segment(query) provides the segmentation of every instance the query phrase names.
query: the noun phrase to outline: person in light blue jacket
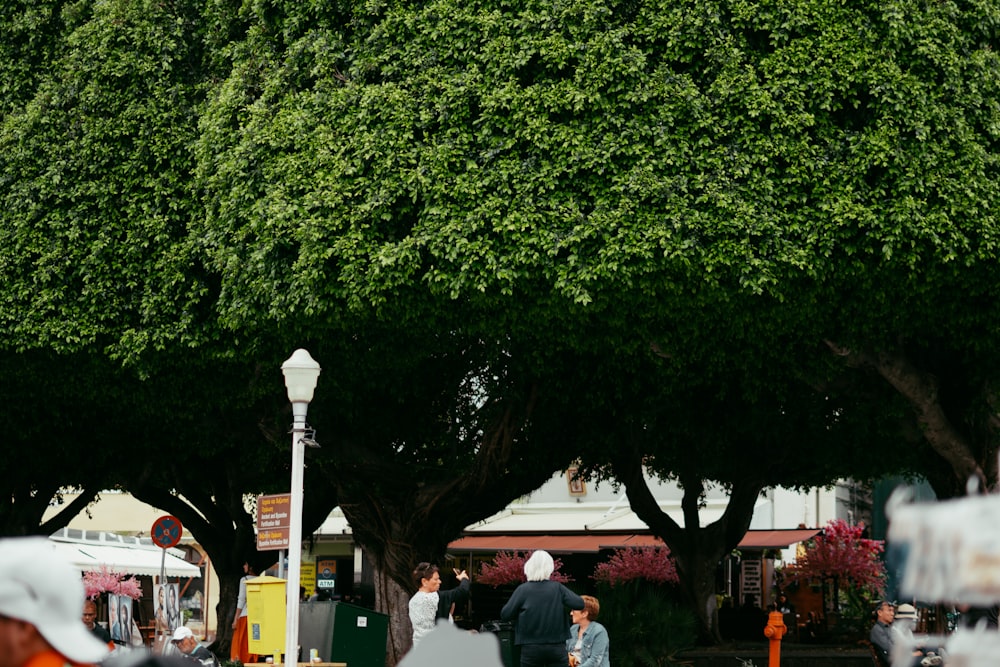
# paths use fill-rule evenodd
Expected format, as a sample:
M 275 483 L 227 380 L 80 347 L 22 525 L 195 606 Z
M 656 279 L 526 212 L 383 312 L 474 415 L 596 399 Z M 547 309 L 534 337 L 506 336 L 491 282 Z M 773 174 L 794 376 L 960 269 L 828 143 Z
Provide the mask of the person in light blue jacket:
M 570 630 L 570 636 L 566 642 L 566 647 L 569 654 L 569 667 L 610 667 L 610 647 L 609 636 L 605 627 L 596 621 L 600 610 L 599 600 L 591 596 L 583 595 L 584 609 L 580 610 L 572 610 L 570 614 L 573 625 Z

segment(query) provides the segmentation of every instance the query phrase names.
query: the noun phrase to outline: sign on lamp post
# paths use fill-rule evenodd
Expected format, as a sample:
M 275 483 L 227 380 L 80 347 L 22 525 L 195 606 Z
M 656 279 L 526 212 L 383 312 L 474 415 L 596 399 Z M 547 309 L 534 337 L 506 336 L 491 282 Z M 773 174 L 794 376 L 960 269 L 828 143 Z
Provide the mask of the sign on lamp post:
M 257 504 L 257 551 L 280 550 L 289 549 L 289 544 L 291 517 L 291 494 L 260 495 Z

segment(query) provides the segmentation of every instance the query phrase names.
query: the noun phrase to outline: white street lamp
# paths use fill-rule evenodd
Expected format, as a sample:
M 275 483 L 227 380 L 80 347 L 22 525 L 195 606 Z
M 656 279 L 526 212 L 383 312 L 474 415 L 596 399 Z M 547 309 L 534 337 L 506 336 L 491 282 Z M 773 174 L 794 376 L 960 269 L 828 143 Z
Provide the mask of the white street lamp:
M 289 551 L 286 590 L 286 618 L 285 665 L 296 665 L 298 658 L 299 585 L 301 564 L 304 449 L 303 438 L 306 428 L 306 417 L 309 403 L 312 399 L 321 369 L 319 365 L 306 350 L 299 348 L 281 366 L 287 389 L 287 394 L 293 409 L 292 448 L 292 461 L 289 518 Z

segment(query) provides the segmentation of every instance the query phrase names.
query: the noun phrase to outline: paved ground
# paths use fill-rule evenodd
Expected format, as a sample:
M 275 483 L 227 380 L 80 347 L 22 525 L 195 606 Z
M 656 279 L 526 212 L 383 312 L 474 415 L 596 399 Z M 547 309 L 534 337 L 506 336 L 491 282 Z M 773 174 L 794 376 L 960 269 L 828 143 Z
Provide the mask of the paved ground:
M 857 645 L 845 645 L 830 646 L 807 644 L 783 643 L 780 662 L 783 667 L 872 667 L 873 663 L 868 649 Z M 683 652 L 676 657 L 676 662 L 694 667 L 741 667 L 741 660 L 750 660 L 755 667 L 767 667 L 769 658 L 767 644 L 744 642 L 738 644 L 728 644 L 715 647 L 704 647 Z

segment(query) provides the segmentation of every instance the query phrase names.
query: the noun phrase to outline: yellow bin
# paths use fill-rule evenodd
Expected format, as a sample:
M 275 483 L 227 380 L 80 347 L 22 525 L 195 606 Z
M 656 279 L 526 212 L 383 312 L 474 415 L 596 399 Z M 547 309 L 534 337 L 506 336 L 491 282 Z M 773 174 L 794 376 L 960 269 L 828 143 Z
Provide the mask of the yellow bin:
M 248 625 L 248 646 L 250 653 L 264 656 L 282 654 L 285 648 L 286 616 L 286 580 L 269 576 L 260 576 L 246 580 L 247 593 Z

